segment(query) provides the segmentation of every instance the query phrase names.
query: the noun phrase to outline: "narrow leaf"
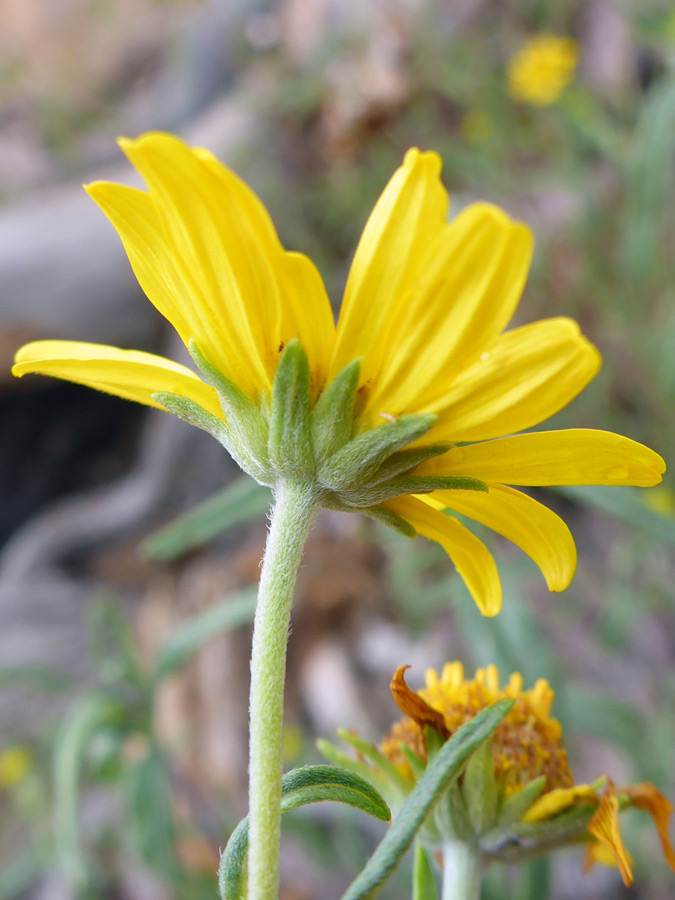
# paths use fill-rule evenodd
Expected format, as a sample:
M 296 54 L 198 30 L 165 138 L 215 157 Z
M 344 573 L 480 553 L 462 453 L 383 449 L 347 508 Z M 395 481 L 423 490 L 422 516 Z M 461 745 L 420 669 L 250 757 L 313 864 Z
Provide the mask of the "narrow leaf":
M 351 506 L 370 506 L 404 494 L 418 494 L 429 493 L 436 490 L 468 490 L 484 492 L 488 492 L 488 486 L 483 482 L 477 479 L 452 476 L 419 476 L 409 475 L 390 479 L 372 487 L 369 480 L 366 487 L 349 491 L 343 491 L 340 495 Z
M 57 857 L 61 868 L 68 882 L 77 895 L 81 895 L 90 877 L 89 867 L 83 851 L 79 818 L 79 780 L 86 748 L 97 730 L 116 715 L 119 707 L 103 694 L 89 694 L 83 698 L 73 711 L 63 722 L 59 731 L 54 748 L 53 765 L 54 796 L 53 803 L 53 823 Z
M 411 781 L 402 774 L 391 761 L 386 758 L 374 745 L 355 735 L 343 729 L 339 729 L 338 734 L 344 741 L 352 746 L 375 767 L 381 771 L 385 778 L 398 788 L 404 796 L 408 795 L 412 786 Z
M 468 813 L 474 832 L 479 834 L 494 825 L 497 812 L 497 788 L 495 780 L 491 739 L 481 745 L 471 757 L 465 770 L 462 789 Z
M 311 380 L 307 355 L 299 341 L 292 339 L 285 348 L 278 363 L 273 385 L 270 415 L 268 451 L 271 463 L 278 471 L 297 475 L 297 470 L 310 471 L 313 465 L 313 457 L 309 417 L 310 386 Z
M 349 756 L 340 750 L 331 742 L 325 739 L 320 739 L 315 743 L 318 749 L 326 759 L 333 763 L 335 767 L 345 768 L 354 773 L 371 784 L 381 793 L 385 793 L 389 786 L 386 780 L 362 761 Z
M 251 463 L 254 458 L 256 471 L 249 470 L 261 482 L 265 481 L 264 475 L 270 466 L 267 454 L 267 425 L 258 407 L 237 386 L 211 365 L 202 353 L 195 341 L 191 340 L 189 344 L 189 351 L 194 361 L 206 378 L 217 390 L 228 428 L 228 444 L 224 444 L 235 459 L 245 471 L 249 471 L 246 463 Z
M 401 743 L 400 748 L 409 764 L 416 779 L 420 777 L 426 768 L 426 764 L 425 760 L 409 747 L 405 743 Z
M 428 854 L 424 847 L 420 843 L 416 843 L 415 848 L 415 855 L 413 871 L 413 889 L 412 894 L 413 900 L 438 900 L 438 893 L 433 871 Z
M 230 437 L 227 425 L 221 420 L 195 402 L 180 395 L 168 392 L 156 392 L 151 397 L 176 416 L 189 424 L 208 432 L 227 448 L 229 443 Z
M 532 805 L 542 792 L 546 782 L 546 776 L 543 775 L 531 781 L 518 791 L 506 799 L 502 805 L 498 820 L 498 828 L 507 828 L 512 824 L 521 820 L 523 816 Z
M 512 707 L 514 701 L 504 700 L 496 703 L 482 711 L 459 729 L 443 746 L 429 763 L 426 771 L 420 779 L 394 820 L 389 830 L 361 872 L 343 895 L 342 900 L 360 900 L 373 897 L 398 863 L 419 829 L 437 801 L 454 777 L 460 773 L 470 756 L 494 731 L 502 719 Z
M 155 678 L 158 682 L 181 668 L 207 641 L 220 634 L 249 623 L 253 620 L 256 605 L 257 589 L 252 588 L 242 590 L 218 604 L 191 618 L 177 627 L 167 641 L 160 647 L 155 660 Z
M 360 360 L 355 360 L 344 368 L 322 393 L 311 415 L 311 424 L 312 440 L 316 457 L 320 460 L 327 458 L 351 439 L 353 426 L 354 410 L 354 401 L 360 373 Z
M 320 469 L 319 476 L 322 483 L 331 490 L 345 490 L 357 485 L 375 471 L 385 459 L 398 450 L 425 434 L 437 419 L 435 415 L 404 415 L 397 420 L 368 430 L 336 452 Z
M 228 422 L 238 423 L 247 420 L 261 419 L 259 411 L 253 403 L 238 387 L 215 368 L 211 364 L 204 356 L 196 342 L 192 339 L 189 343 L 189 352 L 198 367 L 212 386 L 217 390 L 224 413 Z
M 451 449 L 451 445 L 444 445 L 438 444 L 428 446 L 402 450 L 395 453 L 383 462 L 370 479 L 371 484 L 377 484 L 389 480 L 394 477 L 407 473 L 425 461 L 447 453 Z
M 359 809 L 383 821 L 388 821 L 391 815 L 388 806 L 376 790 L 369 783 L 350 771 L 330 766 L 319 765 L 299 768 L 286 774 L 282 779 L 281 811 L 284 813 L 307 804 L 329 800 L 340 802 Z M 239 900 L 246 895 L 246 863 L 248 844 L 249 821 L 247 816 L 238 825 L 232 834 L 221 859 L 219 870 L 219 889 L 222 900 Z
M 396 531 L 400 534 L 410 539 L 417 537 L 417 533 L 413 526 L 402 517 L 388 508 L 379 505 L 364 507 L 354 508 L 341 501 L 337 494 L 327 494 L 322 501 L 322 507 L 329 509 L 351 513 L 357 512 L 370 518 Z
M 241 477 L 187 513 L 145 539 L 141 546 L 141 552 L 147 557 L 165 560 L 171 560 L 196 547 L 202 546 L 224 532 L 260 517 L 268 510 L 272 502 L 271 490 L 246 477 Z

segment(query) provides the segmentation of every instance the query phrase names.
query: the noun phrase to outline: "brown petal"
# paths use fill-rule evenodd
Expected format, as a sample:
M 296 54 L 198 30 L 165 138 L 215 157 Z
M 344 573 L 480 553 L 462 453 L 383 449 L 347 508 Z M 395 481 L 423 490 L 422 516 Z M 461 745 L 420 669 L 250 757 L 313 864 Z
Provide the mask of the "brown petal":
M 675 870 L 675 852 L 671 843 L 668 830 L 669 820 L 674 808 L 668 799 L 656 789 L 653 784 L 647 782 L 623 788 L 619 792 L 629 795 L 631 805 L 647 811 L 652 817 L 661 841 L 664 856 L 671 869 Z
M 398 667 L 391 682 L 390 687 L 394 698 L 401 711 L 418 724 L 422 730 L 428 725 L 433 728 L 445 739 L 450 738 L 450 732 L 446 727 L 443 714 L 431 706 L 418 694 L 412 691 L 405 682 L 404 673 L 411 666 L 403 665 Z

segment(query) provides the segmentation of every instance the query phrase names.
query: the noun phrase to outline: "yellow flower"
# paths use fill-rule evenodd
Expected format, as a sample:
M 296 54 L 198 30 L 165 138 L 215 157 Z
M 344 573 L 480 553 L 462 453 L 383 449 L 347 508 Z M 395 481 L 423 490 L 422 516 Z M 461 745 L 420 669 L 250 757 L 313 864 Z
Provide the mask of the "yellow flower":
M 554 103 L 572 79 L 578 62 L 577 43 L 571 38 L 543 34 L 531 38 L 510 60 L 507 71 L 508 89 L 510 96 L 516 100 L 535 106 L 544 107 Z
M 32 763 L 32 755 L 28 748 L 20 746 L 13 746 L 6 749 L 0 753 L 0 787 L 5 788 L 11 787 L 23 779 L 30 770 Z
M 147 191 L 98 181 L 86 189 L 116 227 L 143 291 L 180 334 L 207 380 L 185 366 L 152 354 L 93 344 L 51 340 L 30 343 L 18 351 L 13 374 L 40 373 L 71 380 L 155 407 L 168 408 L 216 434 L 247 472 L 272 487 L 283 478 L 307 478 L 315 484 L 319 503 L 341 509 L 360 510 L 439 542 L 448 552 L 484 615 L 497 614 L 503 597 L 495 563 L 484 544 L 445 510 L 466 515 L 512 540 L 539 565 L 551 590 L 564 590 L 573 576 L 577 557 L 570 531 L 556 515 L 514 486 L 574 484 L 657 484 L 665 467 L 662 459 L 648 448 L 615 434 L 585 429 L 518 434 L 548 418 L 572 400 L 597 373 L 601 357 L 569 318 L 552 318 L 506 331 L 527 278 L 532 248 L 531 230 L 488 203 L 471 204 L 448 223 L 448 197 L 440 179 L 441 160 L 436 154 L 410 150 L 380 197 L 368 221 L 354 257 L 337 326 L 320 275 L 308 257 L 284 250 L 262 202 L 240 179 L 205 150 L 192 149 L 171 135 L 151 133 L 120 145 L 145 180 Z M 286 414 L 303 388 L 309 412 L 298 429 L 287 427 Z M 279 376 L 286 358 L 300 366 Z M 291 404 L 274 403 L 276 388 Z M 274 441 L 284 432 L 283 453 Z
M 650 782 L 617 789 L 605 775 L 592 784 L 574 784 L 565 749 L 561 725 L 551 714 L 554 693 L 546 680 L 540 679 L 531 690 L 524 690 L 521 674 L 513 673 L 504 687 L 500 686 L 499 673 L 494 665 L 476 671 L 474 679 L 465 679 L 461 662 L 446 663 L 440 676 L 431 668 L 426 673 L 426 687 L 414 693 L 402 677 L 407 666 L 399 667 L 391 684 L 393 696 L 406 717 L 395 724 L 381 745 L 381 754 L 412 782 L 416 779 L 410 763 L 410 750 L 422 761 L 426 760 L 429 725 L 445 740 L 485 707 L 501 699 L 514 699 L 514 704 L 496 730 L 491 741 L 492 771 L 489 779 L 496 786 L 497 800 L 493 817 L 481 832 L 474 835 L 486 857 L 514 862 L 518 857 L 548 852 L 552 847 L 582 840 L 587 842 L 585 870 L 596 862 L 617 864 L 626 885 L 632 882 L 631 862 L 620 835 L 618 812 L 628 806 L 644 809 L 653 817 L 667 862 L 675 871 L 675 855 L 667 829 L 673 806 Z

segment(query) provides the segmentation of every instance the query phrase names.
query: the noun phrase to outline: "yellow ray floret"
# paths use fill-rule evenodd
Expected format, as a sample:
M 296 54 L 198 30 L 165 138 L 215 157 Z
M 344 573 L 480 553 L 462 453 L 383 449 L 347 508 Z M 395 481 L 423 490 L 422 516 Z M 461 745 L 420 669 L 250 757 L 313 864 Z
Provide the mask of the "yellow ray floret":
M 18 378 L 27 373 L 51 375 L 157 408 L 165 408 L 152 397 L 157 393 L 173 393 L 190 399 L 218 418 L 224 419 L 216 391 L 185 366 L 156 355 L 139 351 L 125 350 L 99 344 L 55 340 L 51 341 L 37 341 L 24 346 L 18 351 L 12 371 Z

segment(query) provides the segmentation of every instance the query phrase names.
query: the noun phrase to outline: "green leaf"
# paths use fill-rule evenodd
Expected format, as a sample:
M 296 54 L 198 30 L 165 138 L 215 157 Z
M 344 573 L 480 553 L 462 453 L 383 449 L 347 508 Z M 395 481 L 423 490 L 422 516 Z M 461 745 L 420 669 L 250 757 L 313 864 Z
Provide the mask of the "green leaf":
M 178 866 L 174 851 L 175 826 L 173 818 L 171 793 L 167 765 L 157 749 L 153 750 L 130 769 L 125 786 L 128 812 L 126 820 L 130 833 L 131 844 L 138 853 L 143 861 L 167 877 L 176 877 Z
M 347 769 L 373 785 L 380 793 L 384 794 L 389 786 L 388 782 L 379 774 L 362 761 L 349 756 L 343 752 L 331 742 L 325 739 L 318 739 L 316 745 L 318 749 L 334 766 Z
M 338 733 L 342 740 L 354 747 L 359 753 L 382 773 L 384 777 L 399 789 L 404 796 L 408 795 L 412 785 L 411 781 L 402 774 L 391 761 L 386 758 L 374 745 L 354 734 L 344 729 L 339 729 Z
M 352 435 L 354 412 L 354 401 L 360 373 L 360 360 L 354 360 L 345 367 L 321 394 L 311 415 L 311 429 L 313 446 L 317 460 L 324 460 L 349 441 Z
M 392 825 L 362 871 L 343 895 L 342 900 L 359 900 L 375 896 L 382 884 L 397 865 L 437 801 L 454 777 L 459 774 L 473 752 L 490 736 L 513 705 L 512 700 L 502 700 L 482 711 L 456 731 L 429 763 L 426 770 L 393 821 Z
M 209 608 L 178 626 L 167 641 L 160 647 L 155 660 L 155 680 L 160 681 L 181 668 L 208 641 L 218 635 L 251 622 L 254 618 L 258 588 L 249 588 L 232 595 L 222 602 Z
M 346 510 L 352 512 L 356 511 L 364 515 L 397 532 L 406 538 L 413 539 L 417 537 L 417 533 L 413 526 L 394 511 L 378 505 L 365 507 L 356 510 L 349 507 L 345 507 Z
M 288 475 L 299 475 L 312 473 L 314 465 L 309 416 L 310 389 L 311 379 L 308 360 L 304 349 L 297 339 L 293 339 L 286 346 L 280 358 L 274 378 L 271 402 L 268 449 L 270 460 L 276 470 Z
M 98 729 L 116 716 L 119 707 L 103 694 L 91 694 L 82 698 L 77 706 L 63 721 L 55 743 L 53 761 L 54 794 L 53 807 L 53 822 L 57 857 L 68 882 L 78 895 L 88 883 L 91 874 L 82 847 L 78 814 L 79 806 L 79 779 L 86 747 Z
M 282 779 L 281 811 L 284 813 L 307 804 L 329 800 L 343 803 L 359 809 L 383 821 L 388 821 L 391 815 L 388 806 L 371 784 L 350 771 L 330 766 L 319 765 L 302 767 L 287 773 Z M 246 895 L 246 861 L 248 846 L 248 816 L 241 821 L 233 832 L 222 856 L 219 871 L 219 889 L 222 900 L 239 900 Z
M 141 545 L 141 552 L 147 557 L 165 560 L 171 560 L 196 547 L 204 545 L 222 533 L 261 517 L 269 508 L 272 502 L 271 490 L 247 477 L 238 478 L 225 488 L 170 524 L 146 538 Z
M 405 537 L 411 539 L 417 537 L 417 533 L 413 526 L 402 517 L 388 508 L 379 505 L 355 508 L 344 503 L 334 494 L 327 494 L 321 502 L 324 508 L 350 513 L 360 513 L 390 528 Z
M 256 477 L 262 483 L 266 482 L 264 477 L 270 465 L 267 453 L 267 444 L 268 428 L 259 408 L 232 382 L 210 364 L 204 356 L 195 341 L 191 340 L 189 344 L 189 351 L 194 361 L 210 383 L 216 388 L 227 424 L 227 443 L 224 444 L 241 467 Z
M 552 842 L 559 843 L 584 835 L 587 826 L 597 809 L 597 804 L 586 804 L 573 807 L 564 811 L 550 819 L 537 822 L 523 822 L 515 823 L 510 830 L 510 836 L 507 841 L 511 840 L 514 834 L 519 838 L 529 844 L 546 844 Z
M 488 485 L 476 479 L 453 476 L 420 476 L 408 475 L 390 479 L 372 487 L 369 480 L 363 488 L 340 492 L 340 497 L 349 505 L 358 507 L 374 505 L 404 494 L 418 493 L 429 493 L 436 490 L 468 490 L 488 492 Z
M 416 843 L 415 848 L 415 855 L 413 871 L 413 887 L 412 896 L 413 900 L 438 900 L 438 895 L 436 883 L 432 867 L 426 850 L 420 843 Z
M 498 820 L 498 829 L 507 828 L 512 824 L 521 820 L 523 816 L 532 805 L 541 793 L 546 783 L 546 776 L 543 775 L 531 781 L 518 791 L 507 798 L 502 805 Z
M 425 434 L 435 422 L 436 415 L 403 415 L 396 421 L 387 423 L 369 430 L 355 438 L 339 450 L 320 467 L 319 476 L 320 480 L 325 487 L 335 491 L 347 490 L 361 484 L 393 453 Z
M 494 765 L 492 753 L 492 740 L 486 740 L 470 758 L 465 771 L 462 786 L 462 790 L 468 814 L 474 833 L 480 834 L 493 825 L 496 819 L 498 795 L 494 772 Z
M 183 396 L 169 392 L 159 392 L 152 394 L 152 399 L 159 403 L 172 413 L 187 423 L 208 432 L 227 448 L 229 448 L 229 437 L 227 425 L 221 420 L 195 402 Z
M 402 450 L 395 453 L 383 462 L 370 479 L 370 484 L 378 484 L 408 472 L 422 463 L 432 458 L 445 454 L 451 449 L 451 445 L 438 445 L 428 446 Z
M 675 519 L 663 516 L 648 507 L 644 501 L 645 496 L 644 491 L 649 489 L 620 486 L 600 486 L 557 486 L 554 490 L 563 496 L 586 505 L 593 506 L 641 530 L 655 538 L 669 544 L 675 544 Z
M 405 743 L 401 743 L 400 748 L 409 764 L 416 779 L 419 778 L 426 768 L 426 764 L 425 760 L 409 747 Z
M 675 79 L 670 72 L 665 77 L 657 79 L 640 105 L 638 121 L 635 129 L 632 164 L 627 167 L 626 178 L 627 188 L 626 215 L 624 223 L 624 246 L 621 255 L 627 273 L 638 279 L 647 278 L 653 270 L 659 247 L 660 229 L 664 210 L 670 206 L 673 182 L 673 158 L 675 154 Z

